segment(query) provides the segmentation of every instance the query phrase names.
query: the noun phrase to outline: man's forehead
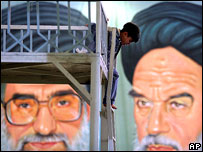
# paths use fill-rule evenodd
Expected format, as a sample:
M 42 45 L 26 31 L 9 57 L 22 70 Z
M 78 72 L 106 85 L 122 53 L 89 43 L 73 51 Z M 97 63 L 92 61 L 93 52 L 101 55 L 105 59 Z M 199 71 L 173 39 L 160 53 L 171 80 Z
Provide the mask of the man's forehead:
M 45 96 L 49 96 L 58 91 L 71 90 L 74 92 L 75 92 L 70 85 L 56 84 L 7 84 L 6 87 L 5 97 L 5 101 L 9 100 L 15 93 L 24 94 L 32 94 L 38 96 L 42 95 Z
M 141 58 L 135 70 L 135 75 L 137 72 L 144 71 L 153 71 L 160 72 L 171 71 L 179 73 L 198 74 L 196 75 L 202 76 L 202 67 L 192 60 L 174 48 L 170 46 L 167 47 L 154 49 L 150 51 Z M 201 71 L 201 75 L 200 73 Z
M 66 84 L 67 85 L 61 84 L 7 84 L 6 87 L 7 88 L 19 89 L 23 88 L 32 89 L 40 89 L 38 88 L 47 89 L 58 89 L 63 88 L 72 89 L 72 88 L 71 86 Z
M 198 65 L 198 64 L 191 60 L 186 57 L 173 48 L 171 47 L 167 47 L 161 49 L 153 50 L 142 58 L 138 64 L 134 72 L 133 81 L 133 86 L 135 86 L 142 90 L 140 91 L 143 92 L 149 92 L 147 93 L 148 95 L 150 91 L 154 92 L 158 92 L 163 91 L 164 95 L 169 90 L 173 90 L 172 93 L 175 89 L 175 92 L 180 91 L 184 91 L 187 87 L 191 92 L 191 88 L 201 90 L 202 86 L 202 67 Z

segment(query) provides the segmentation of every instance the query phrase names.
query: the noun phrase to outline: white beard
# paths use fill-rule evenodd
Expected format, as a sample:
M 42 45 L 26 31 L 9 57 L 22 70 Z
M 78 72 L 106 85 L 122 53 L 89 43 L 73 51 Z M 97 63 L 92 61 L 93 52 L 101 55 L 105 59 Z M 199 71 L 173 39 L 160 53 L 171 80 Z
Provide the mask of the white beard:
M 60 140 L 62 139 L 68 148 L 67 147 L 67 152 L 68 150 L 75 151 L 88 151 L 89 149 L 89 140 L 90 136 L 89 129 L 89 124 L 87 117 L 87 112 L 85 111 L 81 125 L 81 127 L 79 131 L 73 140 L 72 144 L 69 144 L 69 140 L 67 136 L 64 134 L 60 135 L 60 137 L 57 136 L 57 135 L 52 138 L 53 139 Z M 4 110 L 5 109 L 1 108 L 1 151 L 21 151 L 23 148 L 25 139 L 26 140 L 31 139 L 36 141 L 36 140 L 40 141 L 41 139 L 33 137 L 30 137 L 28 136 L 19 140 L 16 147 L 13 147 L 14 144 L 10 135 L 8 132 L 7 127 L 5 121 L 5 117 Z
M 137 134 L 136 132 L 133 143 L 134 147 L 134 151 L 147 151 L 146 146 L 150 144 L 152 144 L 156 142 L 156 143 L 160 143 L 160 144 L 173 146 L 177 148 L 177 150 L 182 151 L 183 149 L 177 142 L 173 140 L 163 136 L 153 138 L 147 137 L 143 138 L 143 139 L 140 144 L 137 135 Z M 193 143 L 199 143 L 201 144 L 201 148 L 198 149 L 198 151 L 202 151 L 202 134 L 201 132 L 199 136 L 198 136 L 196 141 L 192 142 Z M 189 151 L 189 144 L 188 147 L 187 151 Z M 135 129 L 136 131 L 136 127 L 135 125 Z
M 10 135 L 7 130 L 4 118 L 5 117 L 4 112 L 4 108 L 1 107 L 1 150 L 4 151 L 13 151 L 12 147 L 12 143 Z

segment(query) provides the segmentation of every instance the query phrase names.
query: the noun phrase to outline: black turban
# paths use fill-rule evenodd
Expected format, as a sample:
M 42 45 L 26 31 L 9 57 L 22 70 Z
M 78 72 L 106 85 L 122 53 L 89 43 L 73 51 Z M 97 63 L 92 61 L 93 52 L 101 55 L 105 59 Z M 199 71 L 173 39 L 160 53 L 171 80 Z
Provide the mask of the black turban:
M 132 44 L 128 46 L 122 48 L 122 62 L 125 74 L 130 82 L 132 84 L 132 79 L 135 67 L 138 62 L 142 56 L 152 49 L 157 48 L 162 48 L 166 46 L 172 46 L 178 50 L 185 55 L 189 57 L 193 60 L 198 64 L 202 66 L 202 6 L 190 3 L 182 2 L 162 2 L 164 3 L 159 3 L 139 12 L 133 17 L 132 22 L 138 25 L 140 29 L 141 35 L 140 40 L 136 44 Z

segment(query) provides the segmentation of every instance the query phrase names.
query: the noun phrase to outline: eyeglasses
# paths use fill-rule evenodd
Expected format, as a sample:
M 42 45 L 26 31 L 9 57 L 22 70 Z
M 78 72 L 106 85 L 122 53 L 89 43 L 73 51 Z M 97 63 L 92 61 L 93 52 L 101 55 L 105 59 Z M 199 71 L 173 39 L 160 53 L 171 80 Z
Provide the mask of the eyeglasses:
M 39 109 L 42 103 L 44 103 L 48 104 L 48 107 L 52 115 L 55 119 L 56 120 L 67 122 L 74 121 L 80 118 L 82 110 L 83 100 L 76 94 L 66 94 L 68 95 L 57 96 L 51 97 L 49 101 L 50 102 L 40 102 L 36 99 L 32 97 L 28 96 L 24 96 L 18 97 L 19 98 L 14 97 L 7 102 L 2 104 L 4 105 L 7 121 L 13 125 L 26 125 L 36 120 L 37 114 L 38 116 Z

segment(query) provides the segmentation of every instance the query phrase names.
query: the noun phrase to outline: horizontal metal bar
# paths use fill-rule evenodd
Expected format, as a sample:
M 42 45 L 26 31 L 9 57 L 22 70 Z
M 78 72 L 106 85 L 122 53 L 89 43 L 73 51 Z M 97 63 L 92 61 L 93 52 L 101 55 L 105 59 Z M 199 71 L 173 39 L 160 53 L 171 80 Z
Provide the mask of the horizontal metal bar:
M 20 63 L 16 64 L 11 64 L 7 65 L 6 63 L 6 65 L 2 64 L 1 67 L 1 72 L 3 72 L 11 70 L 17 70 L 15 69 L 19 70 L 17 69 L 30 68 L 35 68 L 41 66 L 50 65 L 50 63 L 47 64 L 43 63 L 37 63 L 33 64 L 27 63 Z
M 92 54 L 88 53 L 89 54 L 85 54 L 75 53 L 77 54 L 69 53 L 34 53 L 22 52 L 24 53 L 16 52 L 1 52 L 1 62 L 18 63 L 47 63 L 57 61 L 63 63 L 84 63 L 91 63 L 93 58 L 94 58 L 100 55 L 96 54 Z
M 41 25 L 39 26 L 40 30 L 57 30 L 57 26 L 49 25 Z M 10 29 L 16 30 L 27 29 L 27 25 L 10 25 Z M 84 26 L 71 26 L 70 30 L 88 30 L 88 27 Z M 60 30 L 69 30 L 69 27 L 67 26 L 60 26 Z M 37 25 L 30 25 L 30 29 L 33 30 L 37 30 Z M 8 29 L 8 25 L 1 25 L 1 29 Z

